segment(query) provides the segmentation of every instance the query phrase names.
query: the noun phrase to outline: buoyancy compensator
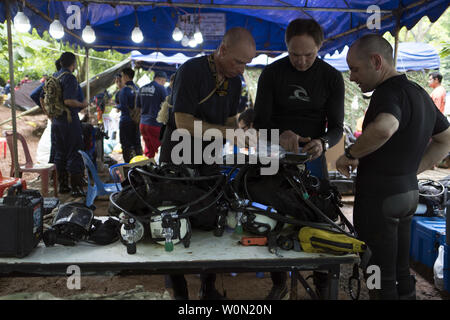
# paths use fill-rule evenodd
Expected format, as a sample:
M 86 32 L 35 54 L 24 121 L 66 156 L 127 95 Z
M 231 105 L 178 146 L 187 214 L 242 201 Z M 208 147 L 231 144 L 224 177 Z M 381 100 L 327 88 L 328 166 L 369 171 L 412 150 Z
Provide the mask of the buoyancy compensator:
M 227 183 L 228 188 L 225 196 L 230 202 L 232 209 L 240 213 L 237 217 L 243 223 L 243 228 L 249 232 L 259 234 L 263 231 L 269 238 L 269 251 L 276 254 L 277 249 L 270 245 L 271 242 L 285 250 L 302 250 L 308 252 L 323 252 L 337 254 L 353 253 L 362 255 L 360 266 L 364 271 L 371 256 L 370 248 L 363 242 L 357 239 L 357 235 L 353 226 L 342 213 L 339 207 L 342 206 L 340 195 L 336 188 L 331 186 L 326 180 L 320 180 L 310 174 L 303 165 L 298 165 L 291 163 L 282 163 L 278 172 L 275 176 L 260 176 L 257 166 L 246 165 L 240 168 L 238 173 L 231 182 Z M 354 264 L 353 274 L 349 281 L 349 289 L 352 299 L 358 300 L 360 290 L 353 291 L 352 282 L 356 280 L 360 289 L 358 265 Z M 258 219 L 262 215 L 276 221 L 275 225 Z M 290 230 L 287 236 L 283 234 L 285 225 L 288 225 Z M 230 178 L 237 166 L 228 174 Z M 292 229 L 298 231 L 292 233 Z
M 327 180 L 321 180 L 309 173 L 304 166 L 299 166 L 292 164 L 282 164 L 277 174 L 273 175 L 261 175 L 258 166 L 254 165 L 247 165 L 240 168 L 238 173 L 230 184 L 232 190 L 231 193 L 235 193 L 240 198 L 249 200 L 254 203 L 259 203 L 275 209 L 279 216 L 286 216 L 303 221 L 325 223 L 335 222 L 340 215 L 341 197 L 339 193 L 335 187 L 331 186 Z M 257 230 L 252 226 L 253 222 L 258 222 L 258 217 L 250 217 L 250 219 L 243 217 L 244 228 L 251 232 Z M 280 228 L 281 221 L 279 218 L 278 221 L 271 229 Z
M 174 244 L 181 242 L 188 248 L 190 242 L 191 228 L 196 228 L 208 231 L 216 230 L 219 222 L 225 219 L 218 219 L 218 214 L 225 214 L 223 208 L 225 203 L 222 199 L 224 176 L 217 170 L 208 171 L 203 170 L 193 170 L 183 165 L 174 165 L 168 164 L 162 166 L 149 164 L 145 166 L 131 168 L 128 174 L 128 178 L 122 191 L 110 195 L 110 205 L 109 212 L 114 215 L 124 214 L 126 218 L 122 220 L 127 227 L 129 235 L 133 234 L 132 227 L 138 221 L 144 226 L 152 240 L 165 246 L 166 251 L 171 251 Z M 133 241 L 129 241 L 127 247 L 131 246 L 129 252 L 133 253 Z M 126 223 L 131 217 L 132 223 Z M 121 229 L 125 232 L 125 226 Z

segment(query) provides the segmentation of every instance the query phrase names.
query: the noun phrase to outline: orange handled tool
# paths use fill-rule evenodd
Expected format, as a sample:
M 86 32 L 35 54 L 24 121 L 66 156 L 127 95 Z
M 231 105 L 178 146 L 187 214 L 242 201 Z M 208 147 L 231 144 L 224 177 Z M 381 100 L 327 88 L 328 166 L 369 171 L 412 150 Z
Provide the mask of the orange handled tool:
M 242 237 L 240 241 L 241 244 L 245 246 L 263 246 L 267 245 L 268 241 L 267 237 L 263 237 Z

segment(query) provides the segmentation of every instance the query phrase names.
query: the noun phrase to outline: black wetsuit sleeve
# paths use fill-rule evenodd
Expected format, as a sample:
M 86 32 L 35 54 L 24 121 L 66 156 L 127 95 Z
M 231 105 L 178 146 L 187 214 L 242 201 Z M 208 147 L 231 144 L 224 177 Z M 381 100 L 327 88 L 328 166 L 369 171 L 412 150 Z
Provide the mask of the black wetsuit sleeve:
M 436 108 L 434 108 L 434 109 L 436 113 L 436 120 L 432 135 L 435 135 L 440 133 L 444 131 L 450 126 L 449 122 L 445 116 Z
M 254 109 L 255 111 L 254 127 L 257 129 L 271 129 L 272 127 L 271 121 L 273 104 L 274 104 L 274 86 L 272 74 L 266 69 L 261 73 L 258 82 L 257 92 Z
M 333 87 L 332 92 L 328 98 L 326 102 L 327 131 L 326 135 L 325 135 L 328 139 L 330 148 L 339 142 L 342 137 L 343 133 L 344 109 L 344 104 L 345 88 L 343 78 L 341 74 L 337 72 L 334 82 L 332 86 Z
M 373 118 L 374 119 L 381 113 L 388 113 L 394 116 L 400 122 L 402 122 L 402 109 L 399 107 L 402 105 L 400 95 L 392 89 L 388 88 L 384 88 L 378 92 L 375 91 L 376 96 L 374 97 L 375 101 L 374 105 L 376 106 L 375 111 Z

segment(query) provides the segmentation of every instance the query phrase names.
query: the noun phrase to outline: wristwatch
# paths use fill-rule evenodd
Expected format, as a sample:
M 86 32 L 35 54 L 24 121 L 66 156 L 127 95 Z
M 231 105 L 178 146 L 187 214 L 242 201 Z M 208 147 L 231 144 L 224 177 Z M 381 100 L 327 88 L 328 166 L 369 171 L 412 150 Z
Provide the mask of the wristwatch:
M 324 152 L 329 149 L 329 145 L 328 138 L 324 137 L 319 137 L 319 139 L 322 143 L 323 152 Z
M 345 156 L 350 159 L 353 160 L 358 159 L 356 158 L 353 156 L 352 156 L 350 152 L 351 150 L 352 145 L 348 146 L 350 147 L 345 148 Z

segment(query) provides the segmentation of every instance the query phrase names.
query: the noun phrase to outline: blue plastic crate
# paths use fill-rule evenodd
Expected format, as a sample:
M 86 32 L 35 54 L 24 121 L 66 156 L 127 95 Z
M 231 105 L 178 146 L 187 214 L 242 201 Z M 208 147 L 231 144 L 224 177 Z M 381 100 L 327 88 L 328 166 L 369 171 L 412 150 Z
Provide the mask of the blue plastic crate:
M 450 293 L 450 251 L 449 253 L 450 248 L 449 245 L 445 244 L 444 245 L 444 290 Z
M 414 217 L 411 228 L 411 239 L 410 256 L 412 260 L 420 262 L 432 269 L 438 253 L 438 247 L 445 244 L 446 222 L 444 218 L 438 217 Z

